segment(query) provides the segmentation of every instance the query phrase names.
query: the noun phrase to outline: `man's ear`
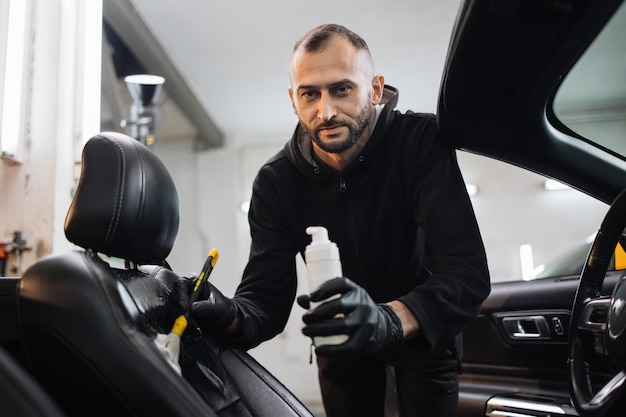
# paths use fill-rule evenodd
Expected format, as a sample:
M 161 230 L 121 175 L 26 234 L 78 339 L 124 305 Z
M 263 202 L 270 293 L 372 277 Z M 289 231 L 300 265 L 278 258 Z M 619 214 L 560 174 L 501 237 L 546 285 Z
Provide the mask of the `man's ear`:
M 372 80 L 372 105 L 376 105 L 379 104 L 383 96 L 384 86 L 384 76 L 380 74 L 376 74 Z

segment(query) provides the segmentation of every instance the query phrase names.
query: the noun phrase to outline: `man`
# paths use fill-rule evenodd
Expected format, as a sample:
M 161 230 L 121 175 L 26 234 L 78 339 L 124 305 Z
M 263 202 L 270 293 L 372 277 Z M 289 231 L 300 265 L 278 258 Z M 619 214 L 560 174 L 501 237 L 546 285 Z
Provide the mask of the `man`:
M 313 293 L 297 298 L 303 308 L 337 293 L 343 295 L 304 314 L 304 334 L 310 337 L 344 333 L 350 336 L 344 344 L 316 346 L 320 385 L 327 416 L 383 416 L 387 365 L 393 367 L 400 416 L 453 416 L 457 413 L 460 331 L 476 316 L 491 287 L 483 243 L 453 150 L 446 147 L 438 136 L 435 115 L 394 111 L 399 91 L 384 84 L 384 76 L 376 74 L 367 44 L 358 36 L 341 25 L 322 25 L 306 33 L 295 45 L 291 59 L 289 97 L 300 122 L 287 145 L 261 168 L 254 182 L 249 218 L 252 241 L 249 260 L 234 298 L 229 299 L 212 286 L 210 298 L 192 305 L 191 315 L 199 325 L 218 333 L 223 340 L 247 349 L 279 334 L 285 326 L 296 294 L 295 256 L 311 242 L 305 227 L 322 224 L 339 247 L 344 276 L 330 281 Z

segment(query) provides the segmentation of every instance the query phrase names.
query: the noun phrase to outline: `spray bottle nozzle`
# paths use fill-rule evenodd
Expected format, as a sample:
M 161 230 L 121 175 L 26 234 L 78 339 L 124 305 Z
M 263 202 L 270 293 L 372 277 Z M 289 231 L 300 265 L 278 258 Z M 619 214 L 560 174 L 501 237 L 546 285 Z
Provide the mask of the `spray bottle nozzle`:
M 312 236 L 312 245 L 321 244 L 326 244 L 331 243 L 328 236 L 328 232 L 326 228 L 322 226 L 310 226 L 306 228 L 306 233 Z

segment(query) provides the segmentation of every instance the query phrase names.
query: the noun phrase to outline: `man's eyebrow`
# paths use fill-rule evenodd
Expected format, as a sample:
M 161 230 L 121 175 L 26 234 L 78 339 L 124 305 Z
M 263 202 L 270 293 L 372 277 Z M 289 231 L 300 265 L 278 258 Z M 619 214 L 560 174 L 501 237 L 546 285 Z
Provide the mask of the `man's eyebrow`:
M 303 90 L 317 89 L 326 88 L 326 87 L 331 89 L 339 86 L 346 85 L 352 85 L 350 86 L 356 85 L 356 83 L 349 79 L 344 79 L 337 81 L 328 85 L 323 86 L 317 85 L 304 85 L 306 84 L 301 85 L 296 88 L 298 91 Z
M 300 85 L 296 87 L 296 90 L 300 91 L 301 90 L 306 90 L 317 89 L 320 87 L 313 85 Z

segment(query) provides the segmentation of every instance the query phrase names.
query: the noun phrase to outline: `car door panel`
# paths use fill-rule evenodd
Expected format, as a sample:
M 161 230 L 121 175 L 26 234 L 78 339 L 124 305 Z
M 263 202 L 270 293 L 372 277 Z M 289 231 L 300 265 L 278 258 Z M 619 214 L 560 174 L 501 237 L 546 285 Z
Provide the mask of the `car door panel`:
M 483 304 L 481 314 L 464 330 L 463 371 L 461 377 L 460 404 L 460 416 L 545 416 L 558 414 L 577 415 L 569 400 L 566 368 L 567 360 L 567 337 L 570 324 L 570 313 L 578 282 L 578 276 L 572 276 L 529 281 L 521 281 L 493 284 L 491 294 Z M 610 294 L 621 272 L 610 272 L 604 282 L 604 294 Z

